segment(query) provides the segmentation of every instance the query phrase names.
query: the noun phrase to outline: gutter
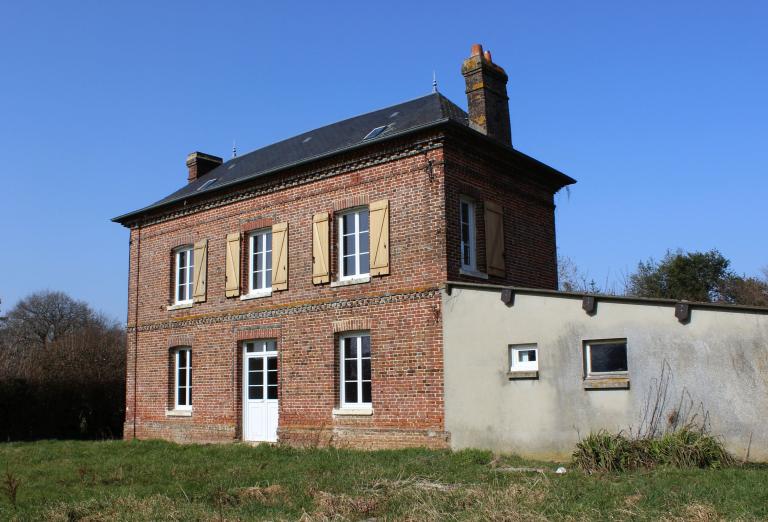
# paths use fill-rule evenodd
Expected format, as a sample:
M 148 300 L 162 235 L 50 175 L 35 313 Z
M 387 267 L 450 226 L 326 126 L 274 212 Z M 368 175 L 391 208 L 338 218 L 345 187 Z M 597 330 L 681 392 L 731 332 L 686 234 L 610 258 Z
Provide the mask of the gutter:
M 450 281 L 441 286 L 449 296 L 454 288 L 462 288 L 478 290 L 495 291 L 508 290 L 515 294 L 546 296 L 577 299 L 592 298 L 601 301 L 634 304 L 677 306 L 681 304 L 700 309 L 712 309 L 737 312 L 748 312 L 764 314 L 768 314 L 768 307 L 722 303 L 699 302 L 661 298 L 652 298 L 573 292 L 569 292 L 556 290 L 477 283 Z

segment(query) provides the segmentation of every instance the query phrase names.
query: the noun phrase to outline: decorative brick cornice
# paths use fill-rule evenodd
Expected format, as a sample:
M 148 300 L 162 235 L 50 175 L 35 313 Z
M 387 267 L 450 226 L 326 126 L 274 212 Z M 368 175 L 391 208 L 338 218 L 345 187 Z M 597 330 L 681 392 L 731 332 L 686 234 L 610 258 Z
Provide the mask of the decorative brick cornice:
M 373 153 L 356 160 L 339 162 L 323 169 L 315 170 L 306 169 L 301 172 L 268 183 L 264 183 L 233 191 L 198 204 L 186 205 L 181 208 L 162 211 L 155 215 L 144 219 L 138 217 L 125 225 L 135 227 L 140 221 L 142 226 L 160 223 L 205 210 L 221 207 L 233 203 L 272 193 L 346 173 L 422 154 L 431 150 L 443 147 L 443 138 L 441 134 L 412 142 L 407 146 L 398 146 L 388 149 L 383 152 Z M 245 179 L 243 183 L 249 182 Z
M 361 330 L 371 330 L 371 320 L 368 318 L 351 318 L 334 322 L 332 324 L 333 332 L 336 333 Z
M 319 301 L 304 303 L 296 303 L 239 313 L 216 314 L 195 316 L 168 321 L 138 325 L 138 332 L 157 331 L 184 328 L 192 326 L 235 322 L 255 319 L 276 318 L 291 315 L 370 306 L 440 297 L 439 288 L 430 288 L 396 291 L 380 295 Z M 133 333 L 137 328 L 133 326 L 128 326 L 127 333 Z

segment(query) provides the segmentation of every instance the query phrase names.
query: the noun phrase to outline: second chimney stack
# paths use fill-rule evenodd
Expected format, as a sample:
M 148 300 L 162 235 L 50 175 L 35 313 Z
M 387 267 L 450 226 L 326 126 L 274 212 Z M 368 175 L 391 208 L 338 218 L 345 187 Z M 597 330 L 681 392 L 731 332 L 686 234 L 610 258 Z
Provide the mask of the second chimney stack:
M 223 159 L 219 157 L 199 152 L 192 152 L 187 156 L 186 163 L 188 170 L 188 182 L 192 182 L 208 173 L 223 163 Z
M 462 74 L 465 78 L 468 103 L 469 126 L 497 140 L 511 147 L 511 131 L 508 96 L 506 88 L 508 77 L 503 68 L 492 62 L 490 50 L 484 52 L 481 44 L 473 44 L 471 56 L 462 63 Z

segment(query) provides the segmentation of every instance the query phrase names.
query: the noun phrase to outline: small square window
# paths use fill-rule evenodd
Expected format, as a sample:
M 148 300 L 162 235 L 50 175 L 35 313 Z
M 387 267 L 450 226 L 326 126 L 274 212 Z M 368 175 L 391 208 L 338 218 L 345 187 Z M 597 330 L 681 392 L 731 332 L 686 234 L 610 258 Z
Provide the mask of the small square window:
M 538 371 L 538 350 L 536 344 L 523 344 L 521 345 L 510 345 L 510 363 L 509 372 L 534 372 Z
M 585 377 L 625 376 L 628 374 L 627 353 L 627 343 L 625 339 L 615 340 L 585 341 L 584 346 Z

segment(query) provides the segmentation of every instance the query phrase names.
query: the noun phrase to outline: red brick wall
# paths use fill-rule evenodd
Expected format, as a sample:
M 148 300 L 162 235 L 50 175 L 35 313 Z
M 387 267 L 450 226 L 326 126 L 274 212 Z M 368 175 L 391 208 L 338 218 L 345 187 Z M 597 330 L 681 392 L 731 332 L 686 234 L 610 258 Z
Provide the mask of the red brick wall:
M 130 251 L 126 436 L 201 442 L 235 440 L 241 438 L 241 340 L 268 336 L 279 340 L 279 440 L 297 445 L 318 444 L 365 447 L 419 446 L 446 447 L 448 440 L 443 421 L 443 370 L 441 308 L 437 287 L 447 280 L 468 279 L 458 274 L 458 195 L 467 192 L 481 200 L 492 199 L 504 207 L 507 244 L 507 278 L 493 282 L 554 288 L 556 280 L 552 194 L 460 149 L 449 150 L 436 141 L 420 152 L 381 150 L 393 159 L 328 177 L 316 176 L 312 181 L 172 219 L 132 229 Z M 337 287 L 312 285 L 312 215 L 320 211 L 337 212 L 352 205 L 387 198 L 390 204 L 390 275 L 372 278 L 370 283 Z M 250 301 L 225 297 L 225 235 L 267 223 L 289 223 L 289 289 Z M 332 415 L 339 402 L 337 341 L 339 321 L 371 330 L 373 415 L 354 417 Z M 181 310 L 167 310 L 172 294 L 171 249 L 203 239 L 208 239 L 207 301 Z M 170 351 L 175 344 L 191 345 L 193 366 L 193 412 L 191 417 L 167 417 L 166 410 L 172 409 Z M 478 214 L 478 267 L 485 266 L 481 205 Z M 332 281 L 337 279 L 335 220 L 331 223 Z M 286 180 L 299 171 L 280 174 Z M 240 271 L 244 289 L 248 274 Z M 246 256 L 247 244 L 243 241 L 242 256 Z M 140 297 L 136 300 L 137 280 Z
M 446 185 L 446 204 L 447 270 L 449 280 L 512 285 L 535 288 L 557 289 L 557 269 L 553 194 L 552 189 L 531 179 L 509 164 L 490 158 L 476 155 L 467 146 L 446 147 L 445 161 Z M 503 207 L 504 219 L 506 277 L 490 277 L 486 280 L 476 277 L 460 274 L 459 199 L 462 195 L 476 200 L 477 266 L 479 271 L 486 272 L 485 240 L 483 202 L 489 199 Z
M 280 441 L 304 444 L 330 432 L 329 443 L 357 446 L 418 445 L 443 446 L 442 332 L 438 284 L 446 279 L 444 261 L 442 148 L 436 149 L 280 191 L 132 230 L 129 294 L 129 367 L 126 437 L 134 436 L 134 413 L 138 438 L 159 437 L 182 441 L 220 441 L 240 438 L 241 407 L 240 340 L 248 337 L 250 327 L 257 338 L 265 328 L 278 340 L 280 377 Z M 351 202 L 386 200 L 390 202 L 390 275 L 372 278 L 370 283 L 338 287 L 313 285 L 311 276 L 312 216 L 315 212 L 341 210 Z M 270 297 L 247 300 L 225 297 L 225 234 L 243 230 L 256 221 L 289 224 L 289 288 Z M 337 337 L 332 323 L 347 319 L 365 320 L 370 327 L 372 346 L 373 416 L 335 417 L 331 413 L 338 404 L 338 376 Z M 192 307 L 169 311 L 174 276 L 170 259 L 173 247 L 208 239 L 207 300 Z M 172 374 L 169 370 L 169 345 L 180 341 L 193 347 L 193 412 L 191 417 L 166 417 L 166 410 L 172 409 Z M 140 291 L 139 306 L 138 358 L 134 368 L 137 267 Z M 332 281 L 336 280 L 336 247 L 332 249 Z M 335 245 L 335 221 L 331 227 L 331 245 Z M 427 161 L 432 161 L 431 175 L 426 174 Z M 134 406 L 134 383 L 139 401 Z M 247 244 L 243 241 L 242 256 L 246 256 Z

